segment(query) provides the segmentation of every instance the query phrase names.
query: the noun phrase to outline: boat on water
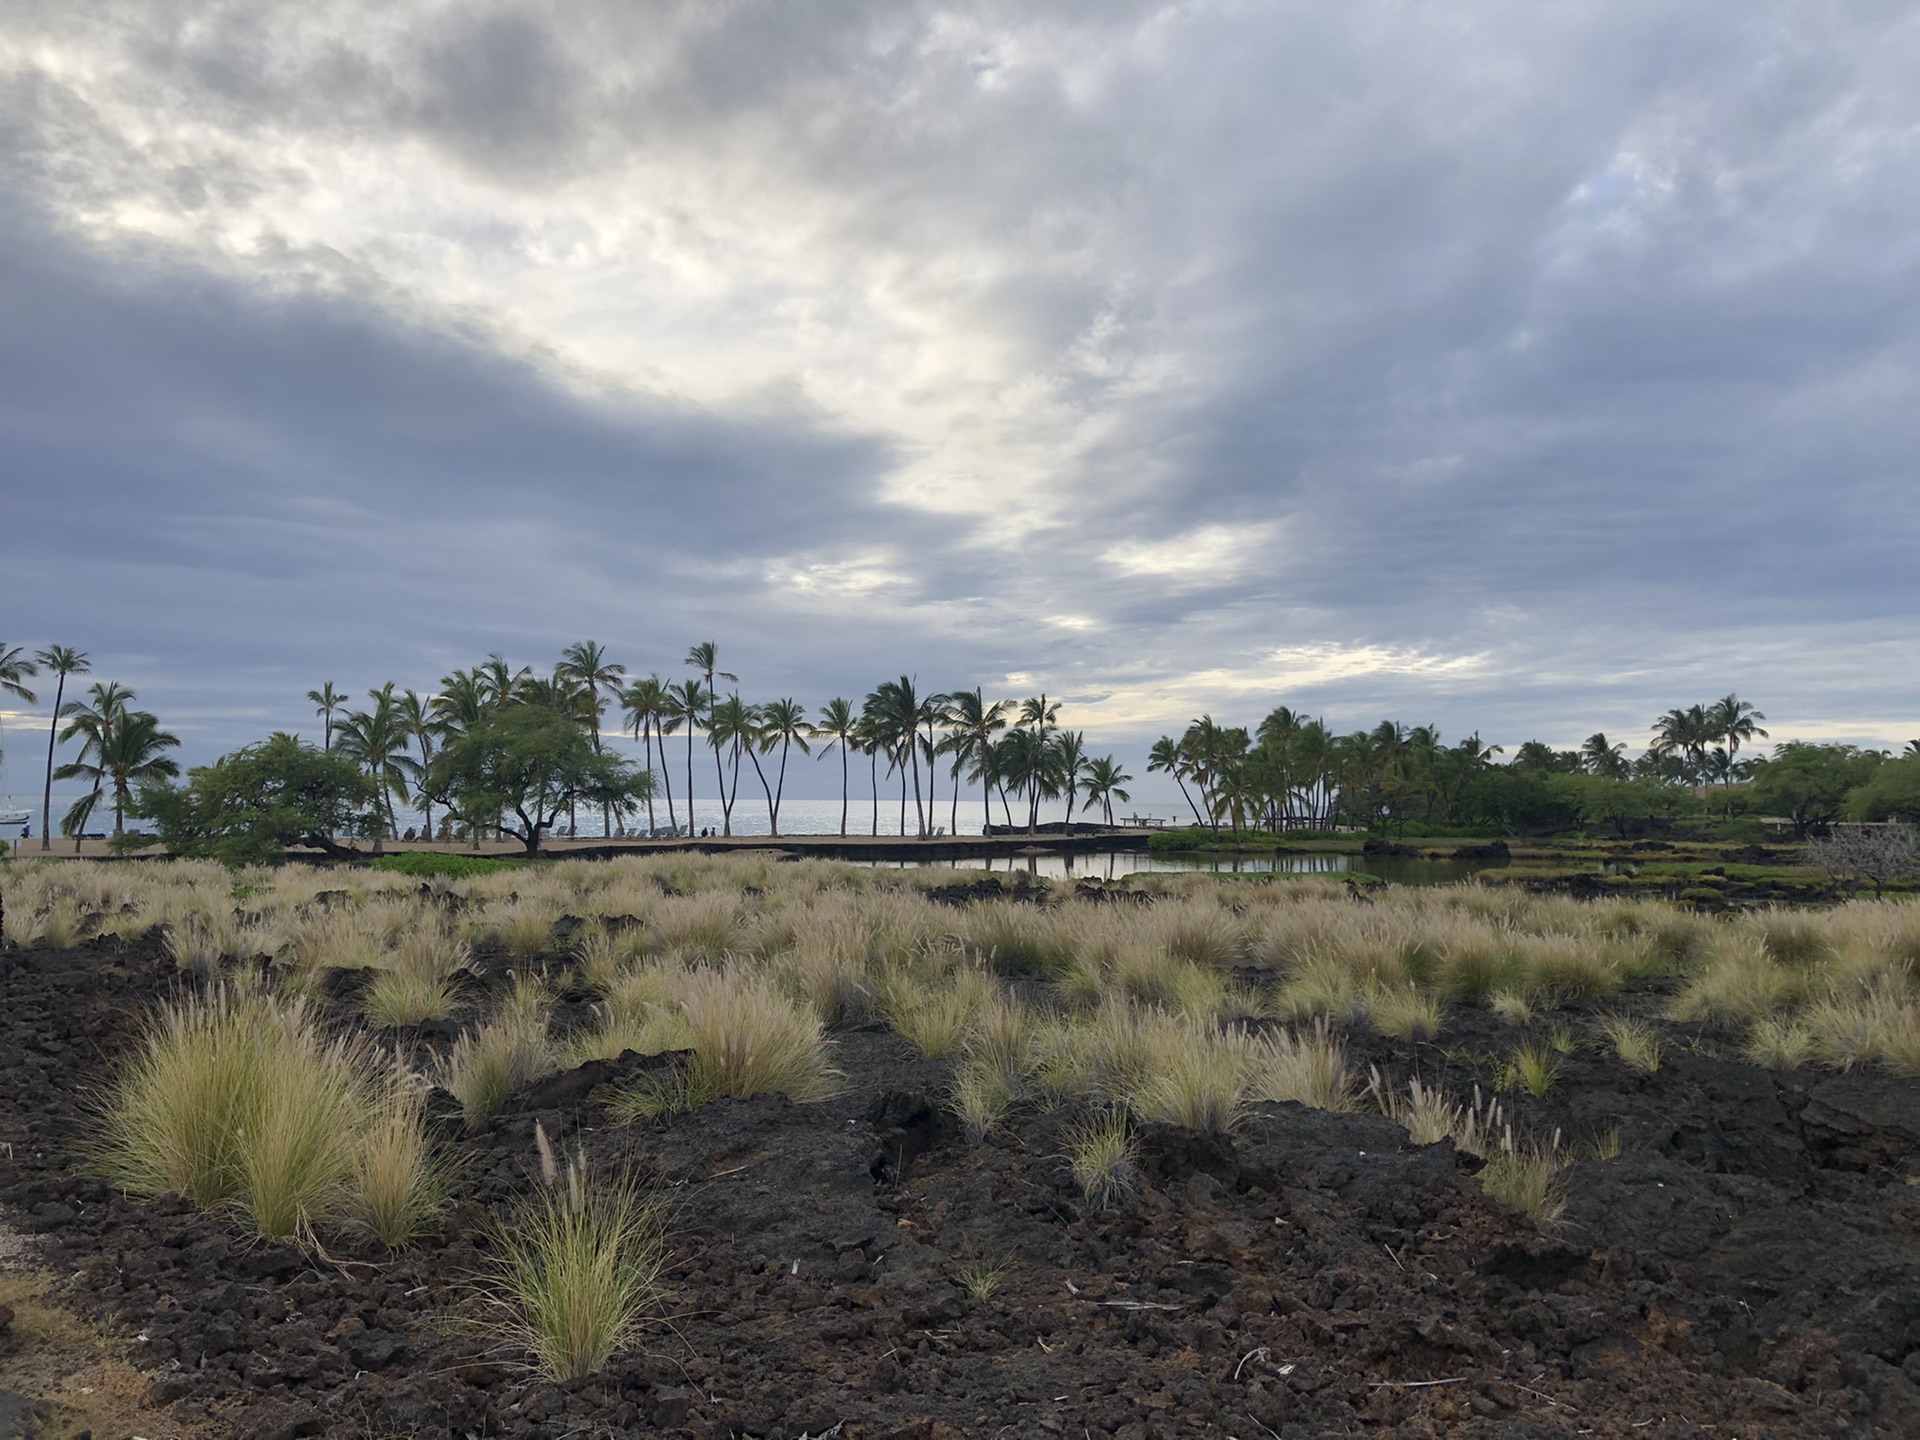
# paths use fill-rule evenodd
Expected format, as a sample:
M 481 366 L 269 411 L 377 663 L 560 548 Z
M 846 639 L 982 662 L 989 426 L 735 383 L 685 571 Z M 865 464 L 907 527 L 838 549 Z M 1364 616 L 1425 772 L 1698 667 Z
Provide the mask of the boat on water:
M 24 826 L 31 823 L 31 814 L 25 809 L 0 809 L 0 827 Z

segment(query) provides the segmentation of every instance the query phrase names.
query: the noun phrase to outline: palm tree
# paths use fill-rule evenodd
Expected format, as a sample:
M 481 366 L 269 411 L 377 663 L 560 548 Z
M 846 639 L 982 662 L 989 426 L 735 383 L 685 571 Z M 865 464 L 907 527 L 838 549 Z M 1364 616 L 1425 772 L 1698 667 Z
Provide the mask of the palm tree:
M 717 643 L 710 640 L 697 643 L 691 647 L 683 663 L 701 674 L 707 692 L 708 712 L 702 723 L 711 731 L 714 708 L 718 703 L 717 681 L 724 680 L 733 684 L 739 684 L 739 676 L 718 670 Z M 721 749 L 717 744 L 714 748 L 716 764 L 716 777 L 724 796 L 724 777 L 721 767 Z M 689 797 L 691 797 L 691 781 L 689 777 Z
M 759 709 L 759 738 L 763 753 L 769 753 L 775 744 L 779 744 L 781 756 L 777 782 L 770 796 L 770 828 L 773 835 L 778 836 L 778 817 L 790 749 L 796 745 L 805 754 L 811 754 L 807 741 L 815 733 L 807 721 L 805 709 L 796 699 L 789 698 L 773 701 Z
M 901 833 L 905 833 L 904 824 L 907 777 L 910 766 L 919 834 L 924 837 L 926 825 L 919 775 L 918 727 L 921 721 L 923 706 L 912 679 L 904 674 L 896 681 L 881 682 L 866 698 L 863 710 L 871 719 L 876 736 L 887 749 L 902 778 L 901 805 Z
M 862 713 L 856 724 L 854 743 L 859 750 L 868 756 L 870 763 L 870 781 L 872 798 L 871 835 L 878 837 L 878 757 L 884 743 L 884 738 L 875 717 L 864 707 Z
M 380 791 L 386 833 L 397 836 L 394 795 L 397 790 L 402 801 L 407 798 L 407 772 L 404 766 L 407 738 L 392 681 L 367 693 L 374 704 L 370 711 L 351 711 L 338 725 L 343 753 L 363 766 Z
M 996 770 L 1028 803 L 1028 834 L 1037 833 L 1039 807 L 1043 798 L 1051 798 L 1060 792 L 1059 759 L 1057 750 L 1040 731 L 1022 726 L 1010 730 L 996 747 Z
M 686 801 L 689 812 L 688 834 L 695 834 L 695 808 L 692 777 L 695 730 L 705 725 L 710 707 L 709 695 L 699 680 L 689 680 L 665 686 L 663 704 L 663 733 L 684 725 L 687 732 Z
M 591 698 L 593 718 L 591 736 L 596 752 L 601 748 L 601 728 L 607 703 L 619 698 L 621 683 L 626 673 L 624 666 L 610 662 L 602 646 L 593 640 L 568 646 L 556 671 L 585 686 Z M 612 818 L 610 805 L 603 805 L 603 835 L 611 834 Z
M 1052 739 L 1060 786 L 1064 793 L 1067 805 L 1063 834 L 1070 835 L 1074 805 L 1079 786 L 1085 776 L 1088 759 L 1084 751 L 1085 732 L 1061 730 Z
M 11 694 L 30 704 L 37 703 L 37 696 L 24 686 L 24 680 L 36 674 L 37 668 L 33 661 L 26 658 L 21 647 L 8 645 L 0 641 L 0 694 Z M 0 755 L 5 752 L 0 746 Z
M 664 719 L 665 687 L 659 676 L 655 674 L 633 682 L 621 696 L 627 719 L 637 740 L 643 741 L 645 748 L 645 765 L 649 774 L 653 769 L 653 744 L 655 729 Z M 662 733 L 662 774 L 668 777 L 665 789 L 671 825 L 676 828 L 670 787 L 670 768 L 665 763 L 663 729 Z M 650 833 L 656 828 L 652 794 L 647 799 Z
M 1168 773 L 1174 778 L 1183 796 L 1193 811 L 1196 825 L 1206 823 L 1185 784 L 1185 778 L 1190 772 L 1190 762 L 1180 743 L 1168 736 L 1162 736 L 1153 745 L 1149 754 L 1148 772 Z
M 1624 758 L 1625 744 L 1610 742 L 1603 732 L 1596 732 L 1583 743 L 1580 754 L 1589 773 L 1610 778 L 1622 778 L 1628 771 L 1628 765 Z
M 85 737 L 80 757 L 55 771 L 55 779 L 85 778 L 92 781 L 93 799 L 85 804 L 86 814 L 109 784 L 114 796 L 116 838 L 124 833 L 125 811 L 133 784 L 179 775 L 179 765 L 161 752 L 180 746 L 179 738 L 161 729 L 156 715 L 129 708 L 135 693 L 112 683 L 96 683 L 88 689 L 92 704 L 78 700 L 63 707 L 70 722 L 60 740 Z
M 1674 708 L 1662 715 L 1654 724 L 1654 741 L 1650 749 L 1656 757 L 1676 757 L 1681 763 L 1683 777 L 1690 785 L 1700 785 L 1707 765 L 1706 752 L 1711 741 L 1718 737 L 1713 722 L 1703 706 L 1695 705 L 1684 709 Z
M 36 658 L 37 664 L 46 668 L 57 677 L 53 716 L 49 729 L 49 742 L 45 786 L 43 792 L 42 851 L 50 850 L 52 829 L 50 812 L 59 716 L 63 705 L 64 683 L 69 676 L 91 673 L 88 655 L 69 647 L 53 645 L 38 652 Z
M 412 740 L 420 752 L 417 760 L 403 757 L 397 762 L 414 782 L 421 799 L 425 830 L 423 838 L 430 841 L 435 837 L 431 801 L 420 787 L 433 758 L 437 742 L 442 734 L 441 726 L 435 717 L 431 700 L 425 699 L 412 689 L 404 691 L 397 703 L 398 721 L 403 740 Z
M 517 672 L 510 671 L 508 663 L 497 651 L 473 671 L 481 700 L 486 709 L 496 714 L 520 696 L 524 687 L 532 678 L 531 666 L 524 666 Z
M 1131 782 L 1132 777 L 1121 769 L 1112 755 L 1088 760 L 1086 770 L 1086 800 L 1083 808 L 1090 809 L 1097 804 L 1101 806 L 1105 823 L 1110 827 L 1114 824 L 1113 801 L 1117 799 L 1124 802 L 1131 799 L 1130 793 L 1122 787 Z
M 731 811 L 737 798 L 739 763 L 743 748 L 750 754 L 757 749 L 759 738 L 757 711 L 734 693 L 725 700 L 709 706 L 708 721 L 708 741 L 715 751 L 717 760 L 723 750 L 730 752 L 732 779 L 730 787 L 726 782 L 724 769 L 720 771 L 722 778 L 723 836 L 731 837 Z M 753 762 L 758 769 L 757 756 Z
M 849 801 L 849 754 L 858 744 L 859 720 L 849 699 L 837 696 L 821 708 L 819 721 L 812 727 L 814 734 L 829 741 L 822 751 L 823 755 L 837 747 L 841 752 L 843 764 L 843 802 L 839 833 L 844 837 L 847 832 Z
M 1750 703 L 1742 700 L 1736 694 L 1728 694 L 1708 708 L 1708 724 L 1713 737 L 1722 741 L 1726 749 L 1728 760 L 1725 772 L 1725 783 L 1731 785 L 1734 773 L 1737 752 L 1745 741 L 1770 738 L 1769 732 L 1760 728 L 1756 722 L 1766 720 L 1766 716 Z
M 315 714 L 323 718 L 323 752 L 330 752 L 335 712 L 343 708 L 350 697 L 336 690 L 332 682 L 328 681 L 321 688 L 309 690 L 306 697 L 316 705 Z
M 947 723 L 953 728 L 946 745 L 954 756 L 955 794 L 954 829 L 957 834 L 958 782 L 962 765 L 969 764 L 974 768 L 968 779 L 979 778 L 983 788 L 983 832 L 990 819 L 991 788 L 994 774 L 991 758 L 995 734 L 1006 729 L 1008 702 L 985 703 L 981 687 L 971 692 L 961 691 L 948 695 L 946 705 Z

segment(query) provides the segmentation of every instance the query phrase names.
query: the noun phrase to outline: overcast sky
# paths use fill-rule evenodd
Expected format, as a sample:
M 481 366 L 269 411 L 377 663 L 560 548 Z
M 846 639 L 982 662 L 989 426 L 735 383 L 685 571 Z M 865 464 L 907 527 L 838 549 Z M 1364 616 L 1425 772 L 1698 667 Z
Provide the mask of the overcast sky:
M 571 640 L 597 638 L 631 668 L 675 673 L 690 642 L 713 638 L 750 698 L 857 696 L 886 676 L 1068 697 L 1063 718 L 1140 769 L 1142 742 L 1202 711 L 1247 725 L 1283 701 L 1348 729 L 1388 715 L 1503 742 L 1643 737 L 1658 711 L 1735 691 L 1762 705 L 1774 734 L 1898 743 L 1919 732 L 1920 14 L 1911 4 L 1564 2 L 910 3 L 894 0 L 537 4 L 10 0 L 0 48 L 0 642 L 79 645 L 184 736 L 191 761 L 281 727 L 315 730 L 307 688 L 432 683 L 493 650 L 544 666 Z M 29 714 L 12 713 L 8 790 L 24 791 Z

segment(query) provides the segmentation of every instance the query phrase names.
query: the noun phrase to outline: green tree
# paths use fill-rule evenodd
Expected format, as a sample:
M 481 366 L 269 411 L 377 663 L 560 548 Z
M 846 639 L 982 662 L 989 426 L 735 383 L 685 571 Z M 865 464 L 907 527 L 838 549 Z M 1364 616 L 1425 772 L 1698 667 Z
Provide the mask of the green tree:
M 693 784 L 693 760 L 696 731 L 707 723 L 711 703 L 709 693 L 697 679 L 666 685 L 663 703 L 663 730 L 669 732 L 684 725 L 687 734 L 686 799 L 689 814 L 688 833 L 694 835 L 696 826 Z M 663 769 L 666 764 L 663 750 Z
M 985 702 L 982 689 L 973 690 L 956 692 L 947 697 L 945 706 L 946 722 L 951 729 L 945 745 L 954 758 L 954 807 L 951 819 L 952 827 L 957 835 L 957 802 L 963 766 L 967 769 L 966 779 L 976 779 L 982 784 L 983 828 L 990 822 L 991 793 L 994 780 L 993 751 L 995 735 L 1007 728 L 1008 702 Z
M 180 746 L 179 738 L 161 729 L 156 715 L 129 707 L 135 693 L 113 682 L 89 686 L 89 701 L 68 702 L 63 715 L 69 722 L 59 740 L 83 739 L 82 751 L 76 760 L 57 769 L 54 779 L 90 779 L 97 798 L 110 788 L 114 798 L 116 838 L 124 833 L 124 819 L 133 786 L 145 781 L 179 775 L 179 766 L 163 752 Z
M 1131 800 L 1131 794 L 1123 787 L 1131 782 L 1133 778 L 1120 767 L 1112 755 L 1089 760 L 1086 771 L 1086 798 L 1083 809 L 1091 809 L 1098 805 L 1101 809 L 1105 823 L 1110 827 L 1114 825 L 1113 803 L 1116 799 L 1123 802 Z
M 780 751 L 780 763 L 776 782 L 769 796 L 771 834 L 778 836 L 779 812 L 790 750 L 796 746 L 804 754 L 811 754 L 808 741 L 815 733 L 807 721 L 805 709 L 797 700 L 789 698 L 770 702 L 758 711 L 760 753 L 769 753 L 777 746 Z M 760 776 L 765 787 L 765 775 Z
M 404 739 L 413 742 L 419 750 L 418 759 L 403 756 L 399 762 L 408 779 L 416 785 L 425 774 L 443 732 L 441 724 L 435 716 L 431 702 L 409 688 L 396 701 L 399 728 Z M 434 837 L 433 811 L 431 801 L 421 796 L 425 833 L 423 838 L 430 840 Z
M 708 710 L 699 722 L 709 733 L 710 744 L 714 711 L 719 703 L 717 681 L 724 680 L 733 684 L 739 684 L 739 676 L 718 669 L 717 642 L 707 640 L 691 646 L 683 664 L 699 673 L 705 688 Z M 726 789 L 722 765 L 722 746 L 715 744 L 714 748 L 717 783 L 723 797 L 723 812 L 729 809 L 724 800 Z M 692 807 L 691 774 L 688 784 L 690 820 Z M 730 814 L 723 815 L 723 823 L 730 821 Z M 691 751 L 692 737 L 689 728 L 689 746 Z
M 56 676 L 56 694 L 54 698 L 54 714 L 49 726 L 49 740 L 43 799 L 41 849 L 50 851 L 52 830 L 51 811 L 51 792 L 54 776 L 60 713 L 64 704 L 64 686 L 69 676 L 90 674 L 89 656 L 70 647 L 52 645 L 38 652 L 35 661 Z
M 1596 732 L 1583 743 L 1580 753 L 1582 763 L 1589 774 L 1612 779 L 1624 779 L 1630 774 L 1630 767 L 1624 756 L 1626 744 L 1611 742 L 1603 732 Z
M 593 641 L 583 641 L 567 647 L 556 672 L 573 680 L 585 688 L 590 699 L 593 719 L 591 735 L 596 750 L 601 748 L 601 731 L 607 704 L 620 699 L 625 667 L 611 661 L 603 647 Z M 603 807 L 603 834 L 611 834 L 611 811 Z
M 432 759 L 424 791 L 462 822 L 476 829 L 494 826 L 521 842 L 528 856 L 538 856 L 543 838 L 577 802 L 604 806 L 625 815 L 637 809 L 651 789 L 653 777 L 620 757 L 595 748 L 576 714 L 542 705 L 522 703 L 510 706 L 471 731 L 452 740 Z
M 1058 779 L 1058 784 L 1066 803 L 1066 819 L 1063 826 L 1063 834 L 1070 835 L 1074 808 L 1078 792 L 1086 777 L 1088 758 L 1085 752 L 1085 732 L 1058 730 L 1053 737 L 1054 764 Z
M 1185 783 L 1190 771 L 1190 761 L 1178 741 L 1168 736 L 1162 736 L 1150 747 L 1148 773 L 1165 773 L 1172 776 L 1193 812 L 1196 826 L 1206 822 Z
M 233 866 L 282 860 L 289 846 L 308 847 L 336 856 L 350 854 L 334 840 L 337 835 L 375 835 L 383 823 L 376 784 L 352 758 L 315 749 L 282 732 L 267 740 L 221 757 L 214 764 L 192 770 L 184 787 L 150 779 L 136 790 L 131 813 L 156 821 L 159 837 L 174 856 L 216 859 Z
M 1810 829 L 1823 827 L 1844 814 L 1851 794 L 1868 784 L 1884 761 L 1881 754 L 1846 744 L 1790 741 L 1776 746 L 1770 758 L 1756 762 L 1749 800 L 1763 812 L 1791 819 L 1797 837 L 1804 838 Z
M 1849 817 L 1858 822 L 1901 821 L 1909 824 L 1920 823 L 1920 749 L 1910 749 L 1901 756 L 1875 767 L 1867 780 L 1848 794 L 1846 810 Z
M 842 758 L 843 780 L 843 800 L 839 831 L 843 837 L 847 834 L 850 779 L 850 753 L 858 747 L 859 718 L 850 699 L 836 696 L 820 709 L 820 719 L 812 727 L 815 735 L 828 741 L 821 751 L 823 756 L 838 747 Z
M 333 682 L 328 681 L 322 687 L 308 691 L 306 698 L 316 704 L 315 714 L 323 719 L 323 751 L 330 753 L 332 749 L 332 740 L 335 714 L 345 707 L 350 697 L 336 690 Z
M 367 693 L 374 704 L 370 710 L 349 712 L 336 727 L 341 753 L 363 765 L 379 791 L 386 834 L 397 837 L 395 794 L 404 802 L 408 797 L 408 774 L 405 765 L 407 739 L 393 681 Z
M 1724 784 L 1730 785 L 1735 777 L 1737 754 L 1743 744 L 1754 739 L 1770 739 L 1769 733 L 1755 723 L 1768 718 L 1755 707 L 1732 693 L 1707 708 L 1706 728 L 1713 738 L 1720 740 L 1727 758 L 1722 777 Z
M 0 642 L 0 695 L 10 694 L 29 704 L 37 704 L 37 695 L 25 686 L 25 680 L 38 673 L 33 661 L 27 658 L 22 648 Z M 0 746 L 0 757 L 5 753 Z
M 724 700 L 710 706 L 707 721 L 709 743 L 719 756 L 723 752 L 729 757 L 731 768 L 731 784 L 727 783 L 726 770 L 721 770 L 721 801 L 723 812 L 723 835 L 731 837 L 731 811 L 737 799 L 740 760 L 743 753 L 755 754 L 759 740 L 758 717 L 755 708 L 747 705 L 736 692 Z M 758 768 L 757 756 L 753 763 Z
M 670 768 L 665 761 L 664 738 L 667 731 L 659 728 L 665 718 L 666 688 L 658 674 L 634 681 L 621 695 L 627 721 L 636 739 L 644 744 L 644 768 L 652 774 L 654 739 L 657 730 L 661 738 L 661 771 L 671 826 L 677 829 L 670 782 Z M 649 834 L 656 826 L 652 796 L 647 800 Z

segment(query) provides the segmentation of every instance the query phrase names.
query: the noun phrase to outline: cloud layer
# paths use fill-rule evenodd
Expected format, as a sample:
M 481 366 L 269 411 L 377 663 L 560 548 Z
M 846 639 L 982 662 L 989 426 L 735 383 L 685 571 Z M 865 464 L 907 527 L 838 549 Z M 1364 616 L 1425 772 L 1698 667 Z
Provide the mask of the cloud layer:
M 80 643 L 190 735 L 197 757 L 270 726 L 301 724 L 309 685 L 431 681 L 490 649 L 536 661 L 591 635 L 638 669 L 674 668 L 689 640 L 716 637 L 755 693 L 856 694 L 887 673 L 1067 694 L 1070 720 L 1122 750 L 1202 709 L 1249 721 L 1281 701 L 1354 725 L 1391 713 L 1506 740 L 1636 731 L 1661 708 L 1737 689 L 1794 732 L 1904 739 L 1920 706 L 1914 488 L 1920 224 L 1920 24 L 1907 6 L 1567 4 L 679 4 L 168 4 L 16 5 L 0 45 L 0 474 L 9 643 Z

